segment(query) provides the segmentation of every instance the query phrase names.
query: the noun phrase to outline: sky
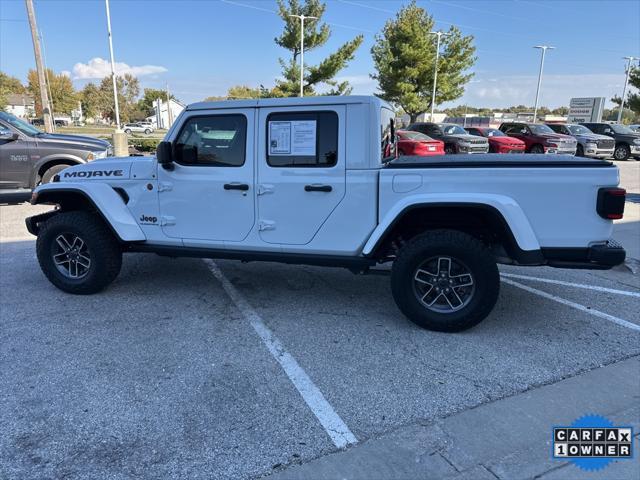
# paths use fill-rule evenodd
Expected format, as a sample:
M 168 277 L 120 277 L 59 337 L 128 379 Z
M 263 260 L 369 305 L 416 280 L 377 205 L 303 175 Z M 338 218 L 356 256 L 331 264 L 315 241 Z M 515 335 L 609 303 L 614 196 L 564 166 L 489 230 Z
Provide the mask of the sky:
M 570 97 L 621 95 L 625 76 L 625 56 L 640 57 L 640 0 L 575 1 L 555 0 L 426 0 L 416 2 L 436 19 L 436 28 L 446 30 L 454 23 L 465 35 L 474 35 L 478 59 L 471 71 L 475 75 L 460 99 L 441 106 L 465 105 L 497 108 L 520 104 L 533 105 L 541 52 L 532 46 L 543 44 L 555 46 L 546 56 L 540 104 L 553 108 L 569 104 Z M 113 43 L 118 73 L 130 72 L 138 77 L 142 87 L 163 88 L 168 84 L 172 94 L 185 103 L 197 102 L 208 96 L 223 96 L 229 87 L 237 84 L 273 86 L 280 73 L 278 57 L 287 58 L 287 52 L 272 41 L 282 30 L 283 21 L 276 15 L 276 0 L 111 0 Z M 105 5 L 104 0 L 34 0 L 37 22 L 44 41 L 44 53 L 47 66 L 57 72 L 67 72 L 78 89 L 90 81 L 97 82 L 110 71 Z M 375 71 L 370 51 L 376 35 L 407 1 L 361 0 L 328 0 L 324 20 L 333 30 L 327 44 L 305 55 L 305 63 L 314 64 L 358 34 L 364 34 L 364 41 L 352 62 L 339 73 L 339 79 L 351 81 L 354 94 L 374 94 L 378 85 L 369 76 Z M 26 82 L 27 72 L 36 65 L 24 0 L 0 0 L 0 70 Z

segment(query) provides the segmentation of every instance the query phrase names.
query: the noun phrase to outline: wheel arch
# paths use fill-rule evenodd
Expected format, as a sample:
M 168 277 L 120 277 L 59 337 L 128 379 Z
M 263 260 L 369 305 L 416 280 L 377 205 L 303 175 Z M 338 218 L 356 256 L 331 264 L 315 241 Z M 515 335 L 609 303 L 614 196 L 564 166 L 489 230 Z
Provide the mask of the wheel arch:
M 86 185 L 82 184 L 74 184 L 62 186 L 58 183 L 50 183 L 37 188 L 32 197 L 31 204 L 50 204 L 59 205 L 59 212 L 83 210 L 98 214 L 111 230 L 118 240 L 122 242 L 145 241 L 146 237 L 125 204 L 125 200 L 121 194 L 109 185 L 103 184 Z
M 523 212 L 515 202 L 505 205 L 494 201 L 490 203 L 467 199 L 458 201 L 438 201 L 416 202 L 390 212 L 374 231 L 363 250 L 364 255 L 381 258 L 392 242 L 406 233 L 410 238 L 424 231 L 435 229 L 449 229 L 463 231 L 481 239 L 486 242 L 498 244 L 502 246 L 510 258 L 521 264 L 542 264 L 544 260 L 536 237 Z
M 30 183 L 31 188 L 35 188 L 40 177 L 50 168 L 57 165 L 65 165 L 72 166 L 87 163 L 79 157 L 68 155 L 57 155 L 55 156 L 42 158 L 34 167 L 31 174 Z

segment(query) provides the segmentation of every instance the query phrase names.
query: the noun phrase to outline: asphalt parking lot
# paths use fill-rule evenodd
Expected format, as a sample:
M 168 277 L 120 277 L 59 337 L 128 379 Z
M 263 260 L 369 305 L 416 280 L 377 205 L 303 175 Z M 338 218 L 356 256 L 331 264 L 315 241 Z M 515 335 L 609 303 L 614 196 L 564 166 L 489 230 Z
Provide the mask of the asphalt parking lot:
M 108 290 L 95 296 L 70 296 L 56 289 L 43 277 L 35 257 L 34 241 L 22 223 L 37 207 L 0 205 L 0 478 L 253 478 L 286 472 L 288 468 L 417 425 L 483 405 L 640 355 L 640 277 L 625 266 L 609 271 L 590 271 L 505 267 L 499 301 L 493 313 L 480 326 L 458 335 L 423 331 L 406 320 L 394 305 L 385 276 L 355 276 L 345 270 L 273 264 L 162 258 L 151 254 L 127 254 L 120 276 Z M 624 165 L 623 180 L 629 192 L 638 192 L 639 162 Z M 640 242 L 638 220 L 621 226 L 626 242 Z

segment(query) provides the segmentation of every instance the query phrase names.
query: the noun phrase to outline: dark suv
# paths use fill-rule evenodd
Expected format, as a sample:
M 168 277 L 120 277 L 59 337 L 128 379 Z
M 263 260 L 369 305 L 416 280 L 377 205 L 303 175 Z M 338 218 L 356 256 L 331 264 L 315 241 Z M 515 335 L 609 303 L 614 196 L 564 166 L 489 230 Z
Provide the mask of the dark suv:
M 112 148 L 109 142 L 95 138 L 71 135 L 48 134 L 8 113 L 0 111 L 0 202 L 19 202 L 29 198 L 31 190 L 40 183 L 47 183 L 59 172 L 67 167 L 112 155 Z
M 640 134 L 623 125 L 618 124 L 596 123 L 580 123 L 595 133 L 608 136 L 615 140 L 615 148 L 613 156 L 616 160 L 626 160 L 630 157 L 640 160 Z
M 556 133 L 546 125 L 534 123 L 520 122 L 507 122 L 500 125 L 499 130 L 510 136 L 517 138 L 525 142 L 527 153 L 542 154 L 546 153 L 550 154 L 554 153 L 575 155 L 577 147 L 577 143 L 576 139 L 570 136 Z
M 440 124 L 425 122 L 421 122 L 412 124 L 406 129 L 422 133 L 430 137 L 445 142 L 445 154 L 466 153 L 470 154 L 481 153 L 487 153 L 489 150 L 489 141 L 485 138 L 471 135 L 458 125 L 445 123 Z

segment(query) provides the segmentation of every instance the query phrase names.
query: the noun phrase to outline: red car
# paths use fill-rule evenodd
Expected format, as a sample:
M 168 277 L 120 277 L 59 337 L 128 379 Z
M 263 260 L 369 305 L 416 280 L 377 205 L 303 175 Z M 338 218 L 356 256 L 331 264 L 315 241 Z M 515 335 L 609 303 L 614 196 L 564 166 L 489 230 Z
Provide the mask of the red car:
M 420 156 L 444 155 L 444 142 L 432 138 L 419 132 L 404 130 L 397 130 L 397 147 L 400 155 L 413 156 L 411 155 Z
M 507 135 L 498 129 L 485 127 L 470 127 L 466 129 L 469 134 L 487 138 L 489 142 L 489 152 L 496 153 L 524 153 L 526 148 L 525 142 L 519 139 Z

